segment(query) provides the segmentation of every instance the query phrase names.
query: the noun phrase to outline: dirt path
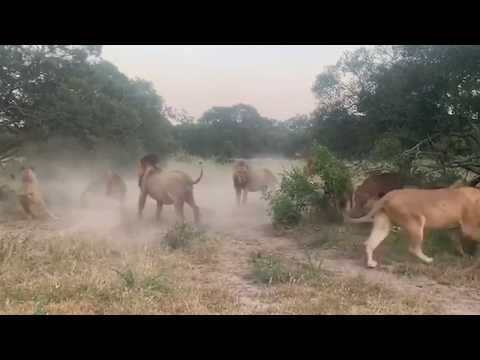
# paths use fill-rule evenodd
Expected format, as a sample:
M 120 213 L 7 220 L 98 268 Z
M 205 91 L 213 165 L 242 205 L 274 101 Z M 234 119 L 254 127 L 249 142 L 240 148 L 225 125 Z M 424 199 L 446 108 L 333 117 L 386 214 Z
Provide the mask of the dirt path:
M 260 296 L 266 289 L 263 285 L 257 284 L 251 276 L 252 267 L 251 256 L 257 252 L 265 252 L 282 255 L 293 260 L 304 262 L 308 260 L 307 254 L 295 240 L 281 236 L 274 236 L 270 225 L 260 225 L 226 229 L 218 233 L 222 239 L 219 251 L 219 270 L 225 282 L 234 292 L 242 305 L 250 310 L 247 312 L 261 313 L 269 306 L 260 301 Z M 391 273 L 391 267 L 383 266 L 378 269 L 366 269 L 361 259 L 360 260 L 349 259 L 336 250 L 318 250 L 310 254 L 310 260 L 320 264 L 323 269 L 345 276 L 362 276 L 369 282 L 383 285 L 396 291 L 414 296 L 421 296 L 429 298 L 432 302 L 440 306 L 446 314 L 465 315 L 480 314 L 480 294 L 472 289 L 444 285 L 425 277 L 408 277 Z
M 347 275 L 361 275 L 370 282 L 375 283 L 382 283 L 395 290 L 412 295 L 419 295 L 426 296 L 444 309 L 447 314 L 462 315 L 469 315 L 480 314 L 480 294 L 473 289 L 443 285 L 433 280 L 423 276 L 419 277 L 411 277 L 401 276 L 391 273 L 390 267 L 381 267 L 378 269 L 367 269 L 361 261 L 344 258 L 339 252 L 324 250 L 315 254 L 316 259 L 321 259 L 323 268 L 327 270 Z
M 239 239 L 227 234 L 220 234 L 222 239 L 220 248 L 218 250 L 218 259 L 219 259 L 217 271 L 222 280 L 229 289 L 237 298 L 242 307 L 242 312 L 247 313 L 261 313 L 266 309 L 268 305 L 259 300 L 260 295 L 263 290 L 261 286 L 255 283 L 251 276 L 251 254 L 263 247 L 257 240 L 247 239 Z

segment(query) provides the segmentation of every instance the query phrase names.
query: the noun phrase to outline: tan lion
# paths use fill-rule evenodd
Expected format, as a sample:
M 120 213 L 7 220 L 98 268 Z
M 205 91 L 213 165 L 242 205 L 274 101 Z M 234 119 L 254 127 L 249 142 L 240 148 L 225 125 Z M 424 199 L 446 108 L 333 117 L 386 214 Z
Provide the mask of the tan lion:
M 375 203 L 368 214 L 360 218 L 351 218 L 344 212 L 344 217 L 347 222 L 356 223 L 373 222 L 373 228 L 370 235 L 365 244 L 367 259 L 367 266 L 373 268 L 377 266 L 377 262 L 373 258 L 373 252 L 389 234 L 393 225 L 400 226 L 406 234 L 410 243 L 408 251 L 426 263 L 431 263 L 433 258 L 426 256 L 422 250 L 422 243 L 428 230 L 433 229 L 451 230 L 455 239 L 459 242 L 462 236 L 480 242 L 480 191 L 470 187 L 459 187 L 457 188 L 449 188 L 429 190 L 419 189 L 408 189 L 394 190 L 385 195 L 382 199 Z
M 81 203 L 82 207 L 86 207 L 87 205 L 91 203 L 91 198 L 98 198 L 102 195 L 115 200 L 122 205 L 124 204 L 126 196 L 127 188 L 126 184 L 122 178 L 117 174 L 109 170 L 100 177 L 90 182 L 87 187 L 84 191 L 81 196 Z
M 44 199 L 43 193 L 40 187 L 39 182 L 34 171 L 32 167 L 22 167 L 21 184 L 21 189 L 18 195 L 19 201 L 22 207 L 27 214 L 32 218 L 36 218 L 37 216 L 34 210 L 40 210 L 44 212 L 47 216 L 54 220 L 58 220 L 58 217 L 51 212 L 48 208 Z
M 194 181 L 185 173 L 181 171 L 166 171 L 158 168 L 158 157 L 154 154 L 150 154 L 145 156 L 140 160 L 138 176 L 139 180 L 140 193 L 138 207 L 138 217 L 142 218 L 145 203 L 148 195 L 154 199 L 157 203 L 156 220 L 160 220 L 163 205 L 174 205 L 176 214 L 180 221 L 184 222 L 184 205 L 185 201 L 192 209 L 195 223 L 198 224 L 200 220 L 200 213 L 199 208 L 196 204 L 194 199 L 193 186 L 199 183 L 203 175 L 203 168 L 198 178 Z
M 242 202 L 244 205 L 247 201 L 248 192 L 256 192 L 261 191 L 264 195 L 268 189 L 278 183 L 277 179 L 271 171 L 265 168 L 257 169 L 252 169 L 245 160 L 238 160 L 233 167 L 233 176 L 232 174 L 234 188 L 236 193 L 237 204 L 240 204 L 242 196 Z M 242 195 L 242 190 L 243 192 L 243 198 Z

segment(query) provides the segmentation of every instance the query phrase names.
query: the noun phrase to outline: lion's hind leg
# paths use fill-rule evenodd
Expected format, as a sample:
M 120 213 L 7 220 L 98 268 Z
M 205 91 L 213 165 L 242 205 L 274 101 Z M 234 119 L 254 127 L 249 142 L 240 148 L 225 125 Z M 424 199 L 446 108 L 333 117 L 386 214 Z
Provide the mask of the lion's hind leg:
M 465 257 L 466 257 L 462 242 L 462 234 L 460 230 L 458 229 L 454 229 L 449 231 L 449 236 L 453 244 L 455 250 L 460 256 Z
M 242 204 L 246 204 L 247 203 L 248 193 L 247 189 L 243 189 Z
M 392 226 L 391 222 L 386 214 L 382 212 L 378 212 L 374 218 L 372 231 L 369 237 L 365 243 L 365 247 L 367 259 L 367 267 L 371 268 L 375 268 L 378 264 L 373 258 L 373 254 L 374 250 L 378 247 L 389 234 Z
M 423 241 L 424 237 L 424 229 L 426 220 L 424 216 L 421 216 L 418 221 L 415 221 L 409 224 L 404 228 L 410 242 L 409 248 L 409 252 L 414 255 L 422 261 L 428 264 L 433 263 L 433 258 L 429 257 L 423 253 L 422 246 Z
M 27 194 L 26 194 L 19 195 L 19 201 L 23 209 L 27 215 L 30 219 L 35 219 L 36 217 L 34 213 L 32 212 L 31 207 L 32 204 L 31 195 Z
M 199 225 L 200 223 L 200 212 L 199 208 L 196 203 L 194 199 L 193 191 L 190 191 L 186 196 L 185 201 L 192 209 L 194 217 L 194 221 L 196 225 Z

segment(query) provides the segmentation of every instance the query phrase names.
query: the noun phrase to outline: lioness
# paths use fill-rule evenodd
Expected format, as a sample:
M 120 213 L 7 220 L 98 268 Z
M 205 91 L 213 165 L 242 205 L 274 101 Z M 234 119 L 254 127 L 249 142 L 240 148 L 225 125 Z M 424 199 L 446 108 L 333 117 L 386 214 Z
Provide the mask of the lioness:
M 241 196 L 243 191 L 242 203 L 245 204 L 247 201 L 248 192 L 256 192 L 261 191 L 264 195 L 268 189 L 278 183 L 277 179 L 271 171 L 265 168 L 257 169 L 253 169 L 243 160 L 238 160 L 233 167 L 233 176 L 232 174 L 234 188 L 236 193 L 237 204 L 240 204 Z
M 81 199 L 82 207 L 86 207 L 89 203 L 89 199 L 92 197 L 97 197 L 102 195 L 117 201 L 123 206 L 125 200 L 127 189 L 126 185 L 122 178 L 111 170 L 109 170 L 100 177 L 90 182 L 87 187 L 82 194 Z
M 21 205 L 24 210 L 30 217 L 35 218 L 37 217 L 32 210 L 35 208 L 39 208 L 53 220 L 58 220 L 58 217 L 56 216 L 47 208 L 42 191 L 41 191 L 39 183 L 35 173 L 32 167 L 22 167 L 21 185 L 21 189 L 18 195 L 19 201 Z
M 392 224 L 399 226 L 405 231 L 410 242 L 409 251 L 425 263 L 431 263 L 433 258 L 426 256 L 422 250 L 422 244 L 426 231 L 430 229 L 437 229 L 454 230 L 453 233 L 459 242 L 461 236 L 480 242 L 479 226 L 480 222 L 480 191 L 470 187 L 459 187 L 430 190 L 410 189 L 393 190 L 387 194 L 375 204 L 368 214 L 360 218 L 351 218 L 344 212 L 344 217 L 347 222 L 356 223 L 371 222 L 373 219 L 373 227 L 370 235 L 365 244 L 367 259 L 367 266 L 373 268 L 377 266 L 377 262 L 373 260 L 373 252 L 390 233 Z

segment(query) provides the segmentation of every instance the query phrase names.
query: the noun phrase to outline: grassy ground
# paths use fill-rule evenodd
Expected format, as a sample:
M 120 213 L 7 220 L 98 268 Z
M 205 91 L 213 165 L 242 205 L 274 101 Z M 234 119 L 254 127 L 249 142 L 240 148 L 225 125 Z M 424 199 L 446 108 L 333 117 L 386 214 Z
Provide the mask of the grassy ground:
M 424 277 L 450 285 L 480 288 L 480 280 L 476 272 L 465 274 L 462 270 L 471 264 L 472 260 L 459 258 L 450 252 L 449 244 L 434 234 L 426 245 L 425 252 L 436 257 L 432 267 L 422 264 L 406 252 L 405 243 L 395 235 L 390 236 L 375 253 L 382 266 L 379 272 L 389 272 L 388 281 L 377 281 L 359 265 L 352 272 L 333 271 L 322 265 L 321 260 L 328 258 L 332 265 L 341 265 L 347 260 L 357 261 L 363 258 L 363 242 L 368 235 L 371 226 L 311 225 L 280 235 L 266 235 L 258 228 L 267 225 L 264 202 L 251 196 L 249 205 L 242 210 L 235 206 L 229 166 L 204 164 L 206 176 L 194 191 L 207 227 L 202 231 L 187 227 L 174 227 L 171 222 L 173 209 L 165 209 L 166 222 L 162 225 L 152 224 L 142 228 L 133 220 L 136 201 L 136 184 L 131 185 L 128 221 L 120 224 L 118 218 L 94 213 L 72 218 L 83 226 L 67 232 L 62 224 L 23 220 L 21 212 L 0 215 L 0 314 L 442 314 L 450 311 L 436 300 L 443 297 L 418 291 L 400 291 L 389 283 L 405 277 L 414 279 Z M 176 164 L 176 168 L 183 169 L 195 177 L 199 170 L 199 165 Z M 329 258 L 324 251 L 335 250 L 339 258 Z M 276 164 L 276 171 L 280 172 L 285 162 Z M 153 217 L 154 208 L 150 207 L 146 217 Z
M 470 287 L 480 290 L 480 273 L 476 271 L 464 271 L 475 263 L 476 257 L 472 256 L 460 257 L 454 250 L 453 244 L 445 232 L 437 231 L 429 234 L 423 245 L 424 252 L 429 256 L 434 256 L 434 263 L 430 265 L 425 265 L 407 251 L 407 242 L 401 232 L 391 233 L 376 250 L 374 255 L 381 265 L 388 267 L 393 273 L 410 277 L 424 276 L 441 284 Z M 350 225 L 324 226 L 320 232 L 311 227 L 305 227 L 299 230 L 295 236 L 300 239 L 313 251 L 321 249 L 335 249 L 341 252 L 343 256 L 355 259 L 363 259 L 365 255 L 363 243 L 368 238 L 371 228 L 370 223 L 360 225 Z
M 161 237 L 158 242 L 142 243 L 118 243 L 114 239 L 100 238 L 88 233 L 68 236 L 54 235 L 53 231 L 36 229 L 26 230 L 20 238 L 18 232 L 10 232 L 10 236 L 3 235 L 0 241 L 0 313 L 9 314 L 181 314 L 234 313 L 238 307 L 232 294 L 214 279 L 201 278 L 196 266 L 213 261 L 214 249 L 208 239 L 201 240 L 197 239 L 186 249 L 171 250 Z M 2 228 L 4 234 L 9 232 Z
M 263 305 L 260 309 L 240 303 L 238 294 L 234 293 L 222 276 L 217 251 L 221 246 L 229 246 L 229 240 L 185 227 L 173 227 L 148 241 L 132 242 L 119 241 L 113 237 L 102 237 L 85 231 L 67 235 L 41 224 L 29 225 L 22 221 L 14 227 L 3 225 L 0 243 L 0 313 L 5 314 L 253 314 L 386 314 L 391 313 L 404 314 L 441 313 L 441 309 L 427 300 L 400 294 L 382 285 L 370 283 L 361 277 L 350 277 L 333 274 L 305 261 L 293 260 L 261 250 L 251 255 L 244 281 L 252 283 L 258 290 L 257 300 Z
M 253 259 L 255 276 L 258 281 L 268 286 L 268 290 L 262 295 L 262 300 L 272 305 L 268 308 L 267 313 L 301 314 L 441 314 L 443 309 L 422 296 L 408 296 L 393 290 L 382 284 L 372 283 L 361 276 L 351 276 L 339 275 L 308 263 L 293 263 L 275 256 L 257 254 Z

